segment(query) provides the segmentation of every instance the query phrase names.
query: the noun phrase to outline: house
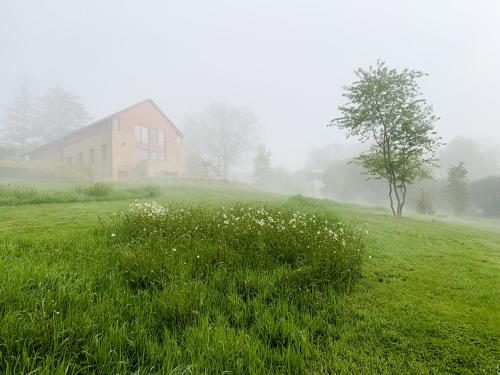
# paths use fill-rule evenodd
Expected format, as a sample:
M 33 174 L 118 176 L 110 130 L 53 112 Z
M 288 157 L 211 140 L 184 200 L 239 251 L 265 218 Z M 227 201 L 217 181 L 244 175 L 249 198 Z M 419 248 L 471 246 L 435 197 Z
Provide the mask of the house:
M 43 160 L 66 164 L 72 167 L 85 169 L 93 180 L 113 180 L 149 178 L 186 175 L 185 155 L 183 141 L 183 134 L 151 99 L 147 99 L 71 133 L 60 139 L 41 146 L 27 154 L 28 160 Z

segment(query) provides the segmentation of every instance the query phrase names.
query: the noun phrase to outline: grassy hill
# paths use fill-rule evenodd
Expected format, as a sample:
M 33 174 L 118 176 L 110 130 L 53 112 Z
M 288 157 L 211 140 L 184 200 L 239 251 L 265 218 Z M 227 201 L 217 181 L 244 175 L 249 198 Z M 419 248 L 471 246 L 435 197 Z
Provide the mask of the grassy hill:
M 239 246 L 249 252 L 242 254 L 234 241 L 239 235 L 238 230 L 220 244 L 216 238 L 204 237 L 211 240 L 180 239 L 186 233 L 198 232 L 190 227 L 173 237 L 141 236 L 120 242 L 111 237 L 114 213 L 128 208 L 129 199 L 52 204 L 32 204 L 0 207 L 0 372 L 15 374 L 37 370 L 43 374 L 82 373 L 171 373 L 176 374 L 225 373 L 314 373 L 435 374 L 450 373 L 490 374 L 497 373 L 500 360 L 500 234 L 494 222 L 486 225 L 424 218 L 395 219 L 383 211 L 320 200 L 300 199 L 262 193 L 242 188 L 163 186 L 155 201 L 179 211 L 199 204 L 206 212 L 240 202 L 245 206 L 263 207 L 261 201 L 268 201 L 269 212 L 305 212 L 308 216 L 345 224 L 346 232 L 369 230 L 364 236 L 361 277 L 339 289 L 336 280 L 310 283 L 310 274 L 323 270 L 324 262 L 290 261 L 280 257 L 303 240 L 292 232 L 279 238 L 265 237 L 251 246 L 244 242 Z M 202 224 L 209 216 L 198 216 L 191 221 L 183 221 L 181 226 Z M 172 238 L 179 238 L 179 246 L 173 247 Z M 272 243 L 281 251 L 274 255 Z

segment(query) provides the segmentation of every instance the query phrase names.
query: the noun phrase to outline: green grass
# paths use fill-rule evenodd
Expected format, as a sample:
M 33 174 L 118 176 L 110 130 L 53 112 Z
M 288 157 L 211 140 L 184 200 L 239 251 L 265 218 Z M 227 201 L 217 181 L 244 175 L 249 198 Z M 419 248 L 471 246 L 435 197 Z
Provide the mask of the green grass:
M 346 290 L 338 290 L 335 280 L 320 289 L 308 283 L 289 285 L 290 274 L 302 265 L 255 257 L 246 261 L 231 242 L 233 238 L 208 232 L 197 238 L 181 237 L 193 232 L 190 227 L 170 237 L 141 236 L 113 221 L 112 214 L 128 208 L 127 200 L 31 205 L 0 207 L 0 372 L 13 374 L 34 371 L 47 374 L 70 373 L 172 373 L 177 374 L 224 373 L 312 373 L 437 374 L 446 373 L 495 374 L 500 363 L 500 290 L 500 233 L 485 226 L 420 218 L 394 219 L 382 211 L 330 202 L 268 195 L 243 188 L 215 188 L 174 186 L 164 186 L 155 200 L 164 205 L 183 203 L 183 207 L 201 204 L 204 211 L 218 213 L 234 204 L 264 206 L 256 201 L 271 200 L 265 206 L 282 207 L 283 212 L 301 211 L 308 215 L 331 215 L 362 230 L 367 226 L 362 275 Z M 161 250 L 171 249 L 178 235 L 180 240 L 175 252 L 183 254 L 178 263 L 168 263 Z M 242 245 L 248 252 L 273 250 L 265 238 L 273 238 L 271 234 L 260 241 L 248 241 L 259 246 Z M 197 264 L 198 259 L 216 260 L 207 277 L 207 262 Z M 294 244 L 297 239 L 289 234 L 283 238 Z M 217 238 L 227 242 L 227 248 L 218 244 Z M 157 275 L 146 277 L 148 269 Z

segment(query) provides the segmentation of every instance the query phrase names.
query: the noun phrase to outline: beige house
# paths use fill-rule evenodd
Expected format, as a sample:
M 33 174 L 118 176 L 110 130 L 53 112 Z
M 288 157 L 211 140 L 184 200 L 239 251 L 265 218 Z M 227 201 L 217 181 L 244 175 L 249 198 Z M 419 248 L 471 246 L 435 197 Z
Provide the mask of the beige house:
M 62 138 L 44 145 L 27 154 L 28 160 L 43 160 L 61 163 L 87 170 L 91 178 L 95 180 L 112 180 L 150 178 L 174 176 L 183 176 L 186 172 L 185 156 L 182 133 L 159 108 L 150 98 L 71 133 Z

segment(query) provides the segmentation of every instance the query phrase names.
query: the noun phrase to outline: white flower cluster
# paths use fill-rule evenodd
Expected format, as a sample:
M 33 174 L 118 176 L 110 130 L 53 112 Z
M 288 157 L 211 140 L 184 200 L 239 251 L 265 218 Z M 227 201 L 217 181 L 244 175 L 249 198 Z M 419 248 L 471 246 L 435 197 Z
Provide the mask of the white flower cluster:
M 138 215 L 147 217 L 151 218 L 156 217 L 160 217 L 164 216 L 168 213 L 168 209 L 154 201 L 141 203 L 137 201 L 133 203 L 129 204 L 128 208 L 120 212 L 118 215 L 124 217 L 134 215 L 132 216 Z
M 233 228 L 234 231 L 249 230 L 269 230 L 282 233 L 288 230 L 303 236 L 310 235 L 323 237 L 328 237 L 339 242 L 345 247 L 346 241 L 350 235 L 345 232 L 345 224 L 341 221 L 330 221 L 326 219 L 321 219 L 314 214 L 311 215 L 298 211 L 292 213 L 288 212 L 286 214 L 275 208 L 255 208 L 251 207 L 237 207 L 221 208 L 219 219 L 224 225 L 217 224 L 218 227 L 227 228 Z

